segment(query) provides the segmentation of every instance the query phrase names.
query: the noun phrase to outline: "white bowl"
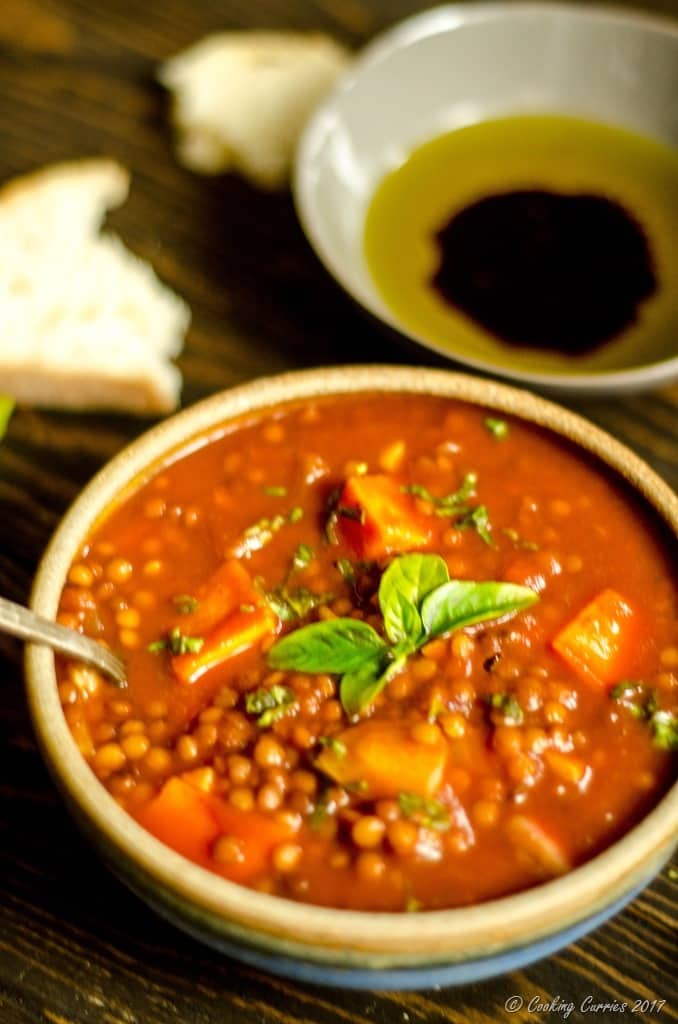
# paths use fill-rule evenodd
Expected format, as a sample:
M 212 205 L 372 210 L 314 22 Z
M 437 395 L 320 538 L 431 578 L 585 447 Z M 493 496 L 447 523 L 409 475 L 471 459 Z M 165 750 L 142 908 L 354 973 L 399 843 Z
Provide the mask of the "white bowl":
M 366 213 L 375 189 L 387 173 L 397 168 L 418 145 L 444 132 L 495 117 L 531 113 L 564 114 L 615 125 L 678 146 L 678 25 L 657 17 L 609 8 L 543 3 L 462 3 L 433 9 L 402 22 L 370 44 L 308 124 L 297 152 L 294 191 L 300 220 L 308 238 L 328 270 L 363 307 L 400 333 L 449 359 L 551 390 L 601 393 L 648 389 L 678 378 L 678 341 L 675 355 L 650 364 L 597 371 L 550 373 L 497 363 L 468 352 L 451 354 L 450 349 L 405 327 L 382 300 L 368 270 L 362 246 Z

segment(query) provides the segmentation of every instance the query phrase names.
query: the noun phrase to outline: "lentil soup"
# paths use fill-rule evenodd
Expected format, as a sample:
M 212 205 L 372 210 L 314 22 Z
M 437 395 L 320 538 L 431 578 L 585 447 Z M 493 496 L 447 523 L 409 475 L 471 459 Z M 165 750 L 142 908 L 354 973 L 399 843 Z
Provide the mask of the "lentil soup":
M 58 620 L 107 643 L 127 660 L 129 683 L 122 691 L 82 664 L 58 662 L 59 693 L 69 727 L 83 756 L 120 805 L 167 845 L 215 873 L 259 890 L 327 906 L 390 911 L 455 907 L 513 893 L 570 870 L 610 844 L 643 816 L 674 780 L 678 739 L 678 591 L 671 544 L 656 521 L 614 476 L 543 429 L 450 399 L 402 394 L 375 394 L 290 403 L 235 421 L 159 470 L 98 524 L 69 571 Z

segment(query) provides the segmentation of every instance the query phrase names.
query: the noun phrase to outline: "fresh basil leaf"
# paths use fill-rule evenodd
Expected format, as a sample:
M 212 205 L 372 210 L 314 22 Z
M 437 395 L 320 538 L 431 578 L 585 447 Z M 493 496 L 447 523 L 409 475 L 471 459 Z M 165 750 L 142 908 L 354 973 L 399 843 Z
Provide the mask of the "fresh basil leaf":
M 444 559 L 438 555 L 424 554 L 412 554 L 401 556 L 393 560 L 382 576 L 379 589 L 379 603 L 387 636 L 392 643 L 409 646 L 413 651 L 423 634 L 423 628 L 419 609 L 426 596 L 449 580 L 449 574 Z
M 345 673 L 356 672 L 365 662 L 386 651 L 385 643 L 372 627 L 359 620 L 348 618 L 336 618 L 303 627 L 290 633 L 271 648 L 267 659 L 273 668 L 312 672 Z
M 388 664 L 383 655 L 365 662 L 360 668 L 343 676 L 340 687 L 340 697 L 343 706 L 349 716 L 358 715 L 371 705 L 388 682 L 400 669 L 405 661 L 405 656 L 398 658 Z
M 13 398 L 9 396 L 0 394 L 0 440 L 4 437 L 15 406 L 15 402 Z
M 531 606 L 539 600 L 538 595 L 529 588 L 509 583 L 489 581 L 479 582 L 454 580 L 445 584 L 429 594 L 422 605 L 421 616 L 427 635 L 433 637 L 480 622 L 503 617 Z
M 291 621 L 305 617 L 316 608 L 326 604 L 334 598 L 333 593 L 316 594 L 305 588 L 295 588 L 291 589 L 284 584 L 265 595 L 267 602 L 279 619 L 284 622 Z
M 449 809 L 438 800 L 415 793 L 401 792 L 398 797 L 398 804 L 403 815 L 423 827 L 440 831 L 447 831 L 451 825 Z

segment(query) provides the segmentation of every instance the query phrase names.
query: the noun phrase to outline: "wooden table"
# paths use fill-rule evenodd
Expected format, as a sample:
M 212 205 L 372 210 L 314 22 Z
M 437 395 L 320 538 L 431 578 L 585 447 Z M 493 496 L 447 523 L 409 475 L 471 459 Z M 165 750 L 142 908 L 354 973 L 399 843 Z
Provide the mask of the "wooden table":
M 359 361 L 405 362 L 409 357 L 357 311 L 321 268 L 301 234 L 289 194 L 266 195 L 232 179 L 200 180 L 173 162 L 164 99 L 152 80 L 156 63 L 207 32 L 226 27 L 285 27 L 323 29 L 354 45 L 427 2 L 408 0 L 169 0 L 155 4 L 142 0 L 4 0 L 0 17 L 0 179 L 53 160 L 106 152 L 120 158 L 134 173 L 132 197 L 109 222 L 191 305 L 194 317 L 181 367 L 186 378 L 185 404 L 259 374 L 303 366 Z M 666 998 L 661 1020 L 678 1020 L 676 969 L 676 872 L 667 871 L 619 917 L 582 942 L 524 971 L 483 984 L 415 995 L 341 992 L 291 984 L 242 967 L 187 938 L 150 912 L 106 871 L 72 824 L 46 773 L 35 746 L 23 696 L 20 647 L 1 637 L 2 695 L 0 702 L 0 1021 L 4 1024 L 187 1024 L 329 1022 L 344 1024 L 563 1020 L 563 1012 L 526 1009 L 531 998 L 548 1004 L 555 996 L 578 1007 L 568 1019 L 603 1022 L 631 1016 L 613 1012 L 585 1013 L 581 1002 Z M 77 416 L 20 409 L 0 450 L 0 593 L 25 602 L 39 556 L 66 507 L 99 466 L 147 426 L 131 418 Z M 678 388 L 617 401 L 587 401 L 578 408 L 640 452 L 674 487 L 678 481 Z M 524 997 L 525 1009 L 510 1015 L 504 1005 L 512 994 Z M 678 14 L 677 0 L 654 0 L 652 7 Z

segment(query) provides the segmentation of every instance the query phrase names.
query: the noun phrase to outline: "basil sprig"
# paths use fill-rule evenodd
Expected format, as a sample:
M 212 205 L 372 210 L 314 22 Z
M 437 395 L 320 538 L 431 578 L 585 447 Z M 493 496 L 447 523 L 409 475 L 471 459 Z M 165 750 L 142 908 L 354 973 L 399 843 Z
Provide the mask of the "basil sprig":
M 349 618 L 338 618 L 312 624 L 292 632 L 272 647 L 269 653 L 269 663 L 273 668 L 318 673 L 334 673 L 342 676 L 340 691 L 342 704 L 349 715 L 359 714 L 371 705 L 386 684 L 403 666 L 410 655 L 435 637 L 481 622 L 504 617 L 531 606 L 539 597 L 529 588 L 508 583 L 489 581 L 481 582 L 450 580 L 446 563 L 440 556 L 429 554 L 409 554 L 396 557 L 384 573 L 379 586 L 378 599 L 384 623 L 385 639 L 363 621 Z

